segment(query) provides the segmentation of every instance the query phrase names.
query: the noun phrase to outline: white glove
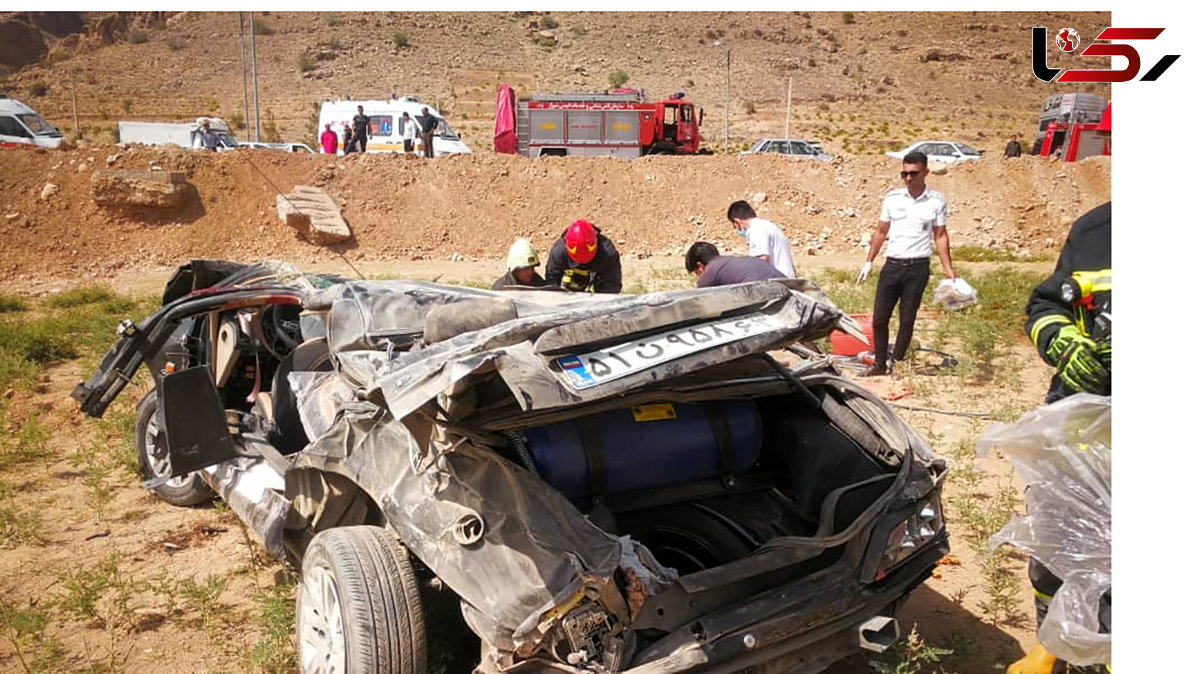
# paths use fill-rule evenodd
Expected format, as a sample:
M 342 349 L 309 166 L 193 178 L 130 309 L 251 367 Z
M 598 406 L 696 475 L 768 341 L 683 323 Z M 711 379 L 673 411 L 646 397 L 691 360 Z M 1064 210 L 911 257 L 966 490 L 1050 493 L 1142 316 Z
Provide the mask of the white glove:
M 856 285 L 860 284 L 868 278 L 872 267 L 872 261 L 867 261 L 863 265 L 859 274 L 856 281 Z

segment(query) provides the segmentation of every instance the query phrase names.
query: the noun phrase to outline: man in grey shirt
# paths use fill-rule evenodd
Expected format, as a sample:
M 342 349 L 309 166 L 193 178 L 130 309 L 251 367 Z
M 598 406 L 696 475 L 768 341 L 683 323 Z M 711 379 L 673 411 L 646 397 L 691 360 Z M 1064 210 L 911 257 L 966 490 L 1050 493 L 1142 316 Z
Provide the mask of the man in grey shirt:
M 739 256 L 721 256 L 715 246 L 711 243 L 700 241 L 691 246 L 685 256 L 685 267 L 688 273 L 699 275 L 697 287 L 712 287 L 787 277 L 779 271 L 769 262 L 759 257 Z

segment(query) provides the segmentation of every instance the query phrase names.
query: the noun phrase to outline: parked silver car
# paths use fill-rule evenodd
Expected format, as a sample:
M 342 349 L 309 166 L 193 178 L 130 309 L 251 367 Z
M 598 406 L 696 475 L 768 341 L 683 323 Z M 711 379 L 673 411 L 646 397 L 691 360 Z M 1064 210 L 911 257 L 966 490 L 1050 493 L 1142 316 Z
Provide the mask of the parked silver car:
M 761 139 L 752 145 L 750 149 L 739 153 L 743 155 L 749 154 L 772 153 L 817 160 L 828 161 L 832 160 L 831 156 L 823 153 L 822 147 L 818 143 L 808 140 L 797 140 L 771 139 Z
M 172 504 L 195 504 L 219 494 L 270 552 L 302 567 L 296 607 L 300 671 L 423 674 L 435 659 L 469 657 L 474 672 L 636 672 L 733 671 L 791 656 L 809 673 L 862 650 L 882 653 L 899 637 L 894 613 L 949 549 L 939 498 L 947 464 L 877 396 L 839 375 L 828 360 L 791 345 L 842 329 L 862 335 L 810 282 L 793 279 L 638 295 L 482 290 L 411 281 L 357 281 L 299 273 L 288 265 L 197 260 L 181 268 L 165 289 L 162 309 L 137 324 L 127 320 L 96 373 L 72 393 L 87 415 L 100 416 L 144 362 L 157 384 L 139 405 L 134 438 L 147 486 Z

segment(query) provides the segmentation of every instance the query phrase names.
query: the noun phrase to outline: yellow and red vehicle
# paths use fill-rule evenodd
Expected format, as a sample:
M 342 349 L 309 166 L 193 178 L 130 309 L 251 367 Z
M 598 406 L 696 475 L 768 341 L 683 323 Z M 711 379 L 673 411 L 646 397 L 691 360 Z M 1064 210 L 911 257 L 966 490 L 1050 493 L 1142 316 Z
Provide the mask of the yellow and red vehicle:
M 518 100 L 510 87 L 501 84 L 497 108 L 495 147 L 496 152 L 529 156 L 602 156 L 637 157 L 648 154 L 696 154 L 700 152 L 700 127 L 704 114 L 681 92 L 659 101 L 646 101 L 641 91 L 620 88 L 607 93 L 560 94 L 537 94 Z

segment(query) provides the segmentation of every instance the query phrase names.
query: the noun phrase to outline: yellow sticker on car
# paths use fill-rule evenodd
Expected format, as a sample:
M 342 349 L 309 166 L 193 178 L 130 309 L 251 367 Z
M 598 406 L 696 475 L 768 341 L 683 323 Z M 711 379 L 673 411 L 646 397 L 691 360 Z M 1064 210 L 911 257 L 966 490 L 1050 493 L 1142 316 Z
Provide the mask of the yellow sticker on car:
M 674 406 L 670 403 L 659 403 L 637 406 L 631 408 L 635 422 L 642 422 L 675 419 L 677 415 Z

